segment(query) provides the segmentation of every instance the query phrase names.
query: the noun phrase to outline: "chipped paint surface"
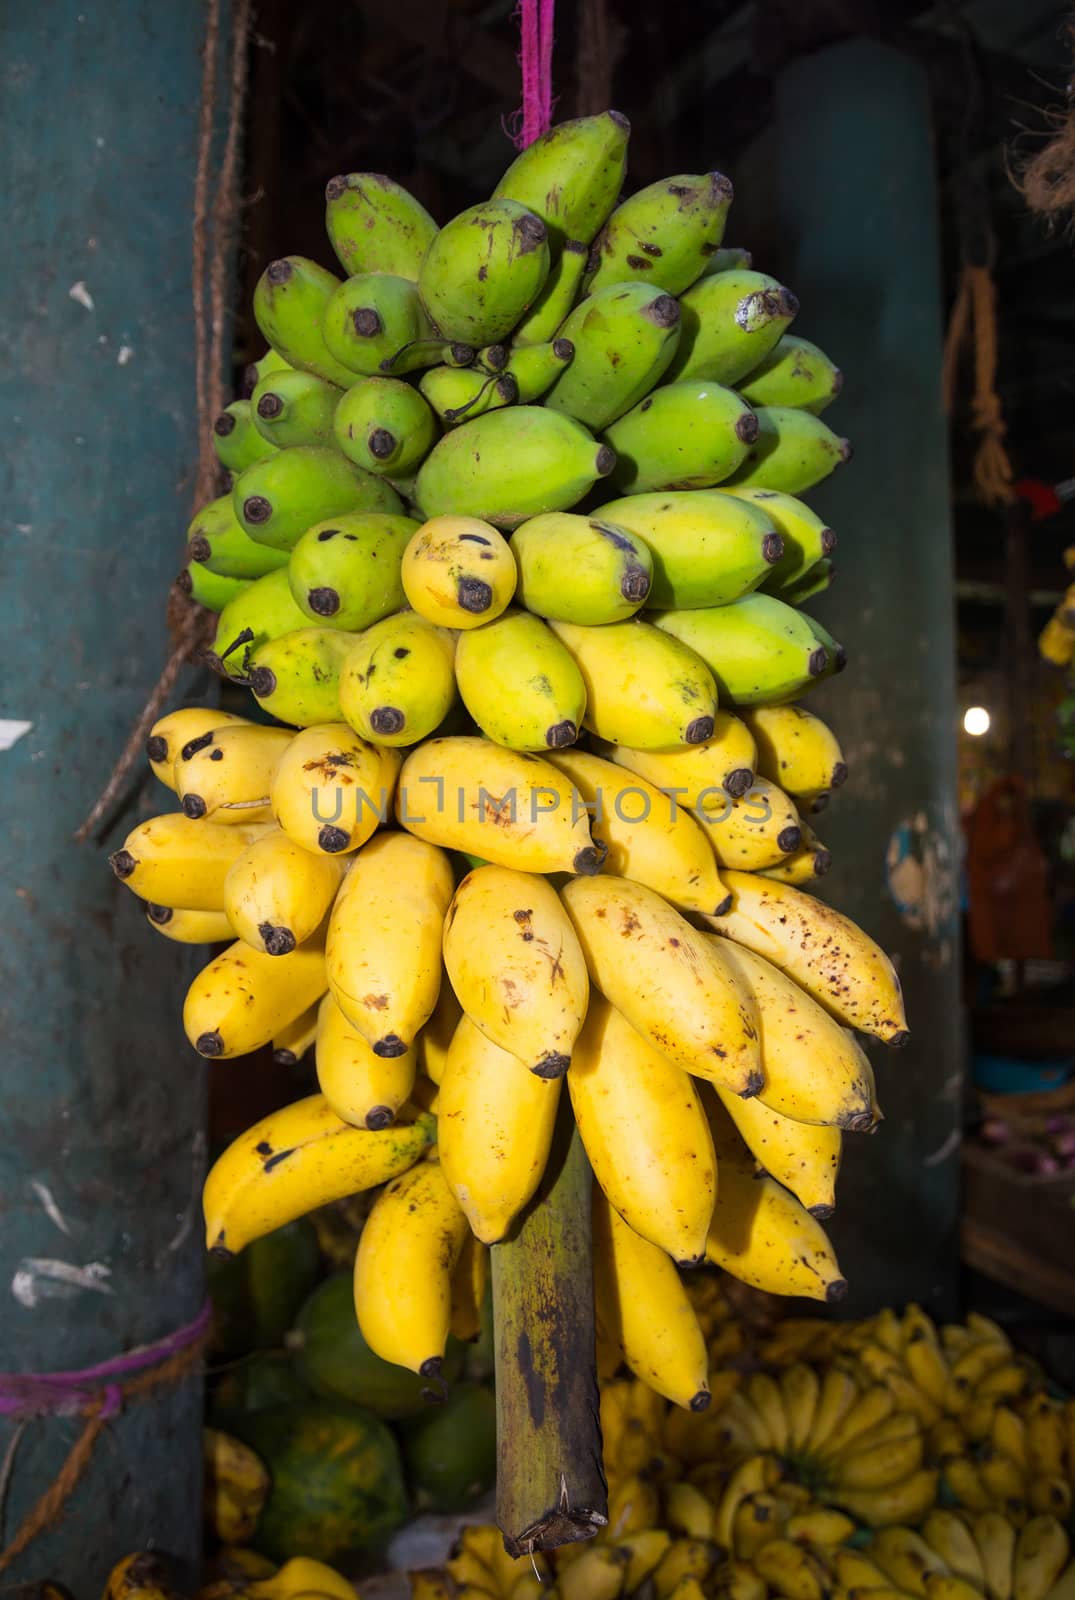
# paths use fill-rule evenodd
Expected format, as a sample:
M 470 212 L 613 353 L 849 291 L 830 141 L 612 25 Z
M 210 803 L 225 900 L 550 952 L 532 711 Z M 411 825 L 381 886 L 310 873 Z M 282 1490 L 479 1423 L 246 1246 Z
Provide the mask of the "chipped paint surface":
M 111 1268 L 103 1263 L 94 1261 L 82 1266 L 50 1258 L 23 1258 L 11 1281 L 11 1291 L 15 1299 L 27 1309 L 35 1309 L 42 1300 L 71 1298 L 84 1290 L 110 1295 L 114 1292 L 107 1281 L 111 1275 Z

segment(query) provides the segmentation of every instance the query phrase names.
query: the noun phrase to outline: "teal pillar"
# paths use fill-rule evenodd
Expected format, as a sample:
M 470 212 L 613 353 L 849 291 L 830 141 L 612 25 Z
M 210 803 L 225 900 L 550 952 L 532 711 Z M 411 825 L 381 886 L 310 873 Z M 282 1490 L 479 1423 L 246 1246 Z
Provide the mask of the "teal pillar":
M 0 101 L 0 162 L 7 205 L 0 254 L 6 302 L 0 366 L 0 408 L 4 417 L 3 539 L 0 543 L 0 753 L 5 822 L 0 832 L 0 1035 L 5 1039 L 0 1131 L 0 1369 L 22 1373 L 86 1367 L 165 1336 L 195 1318 L 204 1296 L 199 1194 L 204 1164 L 204 1072 L 184 1044 L 178 1017 L 188 971 L 180 951 L 148 930 L 138 903 L 109 873 L 106 856 L 132 825 L 172 801 L 151 779 L 105 841 L 79 846 L 72 836 L 106 778 L 168 650 L 162 606 L 180 557 L 196 462 L 191 295 L 191 220 L 205 6 L 140 0 L 8 5 L 0 29 L 5 91 Z M 0 1575 L 0 1587 L 53 1575 L 81 1595 L 98 1594 L 113 1562 L 147 1544 L 174 1554 L 193 1575 L 200 1541 L 200 1380 L 193 1378 L 130 1404 L 109 1424 L 59 1521 Z M 32 1420 L 22 1432 L 8 1486 L 0 1550 L 57 1473 L 83 1424 L 77 1416 Z M 0 1461 L 12 1442 L 12 1423 L 0 1419 Z
M 850 40 L 786 68 L 777 86 L 778 209 L 786 253 L 780 268 L 801 299 L 798 328 L 825 348 L 846 373 L 845 389 L 826 420 L 854 443 L 854 460 L 810 498 L 838 534 L 836 581 L 815 612 L 848 648 L 849 666 L 808 701 L 831 720 L 844 742 L 851 776 L 817 824 L 835 860 L 822 893 L 872 933 L 895 960 L 904 986 L 912 1041 L 901 1053 L 874 1048 L 880 1101 L 887 1119 L 872 1138 L 848 1138 L 833 1234 L 850 1287 L 846 1310 L 853 1315 L 914 1298 L 945 1315 L 953 1310 L 957 1284 L 958 1144 L 962 1058 L 959 976 L 954 606 L 946 428 L 939 395 L 943 329 L 937 187 L 925 74 L 914 61 L 876 42 Z

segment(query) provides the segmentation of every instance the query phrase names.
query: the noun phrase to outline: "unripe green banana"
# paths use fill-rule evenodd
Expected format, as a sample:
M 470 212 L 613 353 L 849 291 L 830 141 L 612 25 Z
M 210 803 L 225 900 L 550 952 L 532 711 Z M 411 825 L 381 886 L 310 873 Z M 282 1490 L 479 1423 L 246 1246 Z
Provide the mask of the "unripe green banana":
M 246 657 L 246 671 L 252 693 L 262 708 L 282 722 L 300 727 L 342 722 L 339 698 L 339 680 L 343 662 L 355 641 L 355 635 L 329 628 L 306 627 L 264 642 Z
M 206 660 L 218 674 L 245 679 L 244 663 L 247 650 L 253 651 L 266 641 L 307 626 L 309 621 L 296 604 L 292 596 L 286 568 L 281 568 L 247 584 L 221 610 L 212 649 L 206 652 Z
M 200 565 L 221 576 L 246 579 L 259 577 L 287 564 L 287 553 L 271 549 L 252 540 L 235 516 L 231 494 L 209 501 L 196 513 L 187 530 L 187 555 L 190 563 Z
M 584 292 L 592 294 L 606 285 L 640 279 L 656 285 L 672 295 L 680 295 L 704 272 L 707 260 L 720 245 L 733 193 L 731 182 L 719 172 L 674 176 L 649 185 L 618 205 L 593 243 Z
M 465 707 L 486 738 L 508 748 L 530 752 L 564 748 L 577 741 L 586 704 L 586 690 L 581 672 L 567 648 L 543 621 L 527 612 L 511 609 L 495 620 L 460 635 L 456 645 L 455 670 L 457 686 Z
M 625 177 L 630 123 L 619 112 L 610 111 L 567 121 L 550 128 L 516 157 L 496 186 L 493 197 L 515 200 L 545 221 L 554 246 L 572 240 L 588 245 L 606 220 L 620 192 Z
M 446 427 L 451 428 L 489 411 L 517 403 L 519 390 L 514 380 L 505 373 L 494 373 L 477 366 L 463 368 L 441 365 L 427 369 L 418 383 L 421 394 Z
M 824 679 L 838 674 L 845 670 L 848 659 L 846 650 L 816 618 L 805 613 L 800 613 L 806 620 L 818 641 L 819 646 L 825 650 L 828 658 L 824 671 L 813 679 L 809 687 L 813 687 Z M 784 698 L 795 698 L 788 696 Z
M 212 612 L 219 613 L 248 586 L 250 580 L 227 577 L 213 573 L 201 564 L 192 564 L 181 571 L 176 580 L 177 586 L 188 598 Z
M 726 271 L 703 278 L 681 297 L 682 335 L 669 375 L 673 382 L 682 379 L 706 379 L 730 386 L 752 370 L 770 353 L 798 311 L 798 299 L 774 278 L 751 271 Z
M 796 496 L 824 480 L 838 467 L 851 459 L 852 449 L 849 441 L 836 435 L 825 423 L 809 412 L 787 407 L 759 407 L 757 411 L 758 432 L 741 464 L 729 480 L 729 485 L 771 488 Z
M 449 512 L 480 517 L 500 527 L 511 528 L 541 512 L 567 509 L 581 500 L 597 479 L 606 476 L 615 465 L 615 452 L 607 445 L 598 443 L 580 423 L 542 407 L 513 406 L 467 422 L 445 435 L 433 448 L 419 472 L 415 488 L 418 503 L 426 517 Z
M 613 744 L 630 744 L 633 748 L 662 750 L 707 742 L 714 730 L 718 696 L 712 672 L 693 650 L 646 623 L 635 620 L 595 627 L 550 621 L 550 627 L 575 658 L 583 677 L 587 695 L 585 727 Z
M 835 564 L 830 558 L 824 557 L 796 582 L 777 591 L 778 596 L 788 604 L 798 606 L 810 598 L 827 590 L 835 577 Z
M 645 603 L 651 588 L 653 559 L 648 545 L 603 513 L 597 518 L 563 512 L 537 516 L 522 524 L 513 535 L 510 546 L 518 568 L 517 598 L 528 611 L 549 619 L 592 626 L 627 620 Z
M 334 417 L 334 435 L 338 448 L 357 465 L 378 476 L 405 476 L 416 470 L 438 437 L 439 430 L 429 405 L 412 386 L 398 379 L 371 377 L 354 385 L 340 400 Z
M 395 746 L 412 745 L 426 738 L 443 720 L 455 698 L 453 662 L 455 647 L 454 635 L 410 612 L 399 612 L 376 623 L 359 637 L 344 663 L 340 684 L 340 703 L 344 718 L 359 735 L 376 745 Z
M 384 272 L 416 280 L 423 259 L 437 232 L 437 223 L 416 198 L 393 180 L 378 173 L 352 173 L 331 178 L 326 186 L 326 228 L 334 250 L 347 274 Z
M 735 392 L 710 381 L 682 381 L 658 388 L 604 431 L 619 460 L 612 479 L 622 494 L 638 494 L 653 490 L 707 488 L 730 477 L 745 460 L 759 429 L 755 414 Z
M 829 665 L 829 651 L 820 643 L 811 618 L 769 595 L 753 593 L 728 605 L 704 609 L 653 612 L 652 623 L 693 650 L 712 670 L 723 701 L 741 705 L 761 704 L 797 694 L 817 680 Z
M 532 306 L 514 328 L 511 338 L 514 349 L 552 340 L 574 304 L 582 283 L 589 257 L 589 246 L 577 240 L 567 240 L 554 260 L 544 287 Z
M 720 493 L 747 503 L 760 510 L 782 536 L 784 545 L 783 554 L 762 585 L 767 592 L 779 595 L 785 588 L 795 584 L 823 558 L 831 555 L 837 544 L 836 534 L 812 508 L 793 496 L 775 490 L 756 488 L 733 488 L 722 486 Z
M 544 402 L 551 409 L 574 417 L 595 431 L 601 431 L 643 399 L 665 374 L 678 346 L 681 313 L 676 299 L 649 283 L 612 284 L 586 299 L 568 316 L 559 334 L 573 343 L 575 352 L 573 361 L 553 385 Z
M 399 375 L 445 360 L 446 345 L 423 308 L 416 285 L 412 280 L 387 273 L 366 273 L 348 279 L 336 289 L 325 307 L 322 330 L 326 346 L 349 374 L 348 386 L 355 384 L 356 376 Z
M 817 345 L 796 334 L 784 334 L 765 358 L 738 385 L 740 391 L 751 404 L 762 407 L 790 406 L 819 415 L 837 398 L 843 386 L 843 374 Z
M 270 347 L 262 357 L 255 361 L 247 364 L 244 370 L 242 390 L 242 398 L 250 398 L 258 383 L 274 372 L 294 370 L 289 363 L 274 349 Z
M 277 446 L 263 438 L 253 423 L 251 401 L 241 398 L 227 406 L 214 420 L 212 443 L 217 458 L 226 469 L 235 474 L 241 473 L 246 467 L 272 453 Z
M 355 375 L 332 356 L 325 343 L 321 327 L 326 308 L 340 280 L 316 263 L 300 256 L 291 256 L 272 261 L 258 280 L 253 299 L 254 317 L 263 335 L 291 367 L 311 372 L 341 387 L 346 387 L 355 381 Z
M 334 442 L 333 421 L 343 390 L 312 373 L 284 370 L 269 374 L 258 383 L 251 398 L 254 423 L 260 433 L 280 449 L 301 445 L 331 446 Z
M 525 405 L 540 399 L 574 361 L 576 350 L 571 340 L 565 335 L 560 335 L 548 342 L 516 348 L 512 346 L 504 373 L 515 381 L 518 403 Z
M 357 633 L 406 604 L 400 575 L 403 552 L 418 523 L 402 515 L 357 511 L 312 525 L 297 543 L 290 556 L 289 577 L 292 595 L 307 619 L 328 627 Z
M 784 540 L 763 509 L 712 490 L 689 490 L 656 494 L 631 495 L 601 507 L 601 515 L 645 541 L 653 556 L 653 577 L 647 604 L 652 608 L 690 608 L 722 605 L 736 600 L 758 587 L 781 559 Z
M 744 269 L 749 270 L 752 266 L 753 257 L 750 251 L 742 247 L 722 246 L 711 254 L 707 259 L 703 276 L 709 276 L 722 272 Z
M 419 278 L 419 290 L 428 315 L 447 338 L 480 347 L 505 339 L 540 294 L 551 269 L 547 227 L 541 217 L 511 199 L 492 199 L 461 213 L 441 229 L 426 255 Z
M 358 510 L 399 513 L 403 505 L 391 485 L 364 472 L 334 449 L 299 445 L 280 452 L 244 472 L 233 486 L 232 501 L 238 520 L 254 540 L 282 551 L 290 551 L 307 528 L 327 518 Z

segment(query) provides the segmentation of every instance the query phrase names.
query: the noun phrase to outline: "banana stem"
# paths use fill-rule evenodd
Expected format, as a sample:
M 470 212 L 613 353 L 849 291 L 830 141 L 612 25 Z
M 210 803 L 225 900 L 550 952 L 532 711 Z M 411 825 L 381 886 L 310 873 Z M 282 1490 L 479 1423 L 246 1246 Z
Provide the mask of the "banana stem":
M 543 1184 L 512 1238 L 491 1248 L 495 1344 L 498 1456 L 497 1518 L 508 1553 L 514 1556 L 588 1539 L 607 1523 L 607 1490 L 603 1469 L 595 1354 L 595 1335 L 590 1220 L 591 1171 L 565 1095 Z

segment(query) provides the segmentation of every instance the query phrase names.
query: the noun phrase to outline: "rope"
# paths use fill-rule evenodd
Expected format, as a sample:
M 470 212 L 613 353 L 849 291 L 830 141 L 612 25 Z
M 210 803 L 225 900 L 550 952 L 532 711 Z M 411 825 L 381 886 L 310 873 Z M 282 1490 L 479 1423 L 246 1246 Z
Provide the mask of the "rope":
M 195 392 L 198 444 L 193 503 L 196 509 L 216 494 L 219 467 L 211 442 L 212 422 L 225 406 L 224 355 L 230 265 L 239 216 L 238 183 L 243 108 L 247 81 L 247 40 L 251 23 L 252 0 L 233 0 L 230 75 L 225 143 L 215 190 L 210 198 L 220 56 L 221 0 L 208 0 L 203 58 L 192 225 L 192 305 L 195 341 Z M 113 810 L 144 747 L 145 738 L 170 697 L 184 665 L 197 658 L 208 643 L 215 625 L 213 614 L 190 602 L 176 581 L 169 591 L 165 612 L 172 649 L 133 726 L 104 787 L 74 837 L 84 843 Z
M 554 32 L 554 0 L 520 0 L 515 14 L 520 30 L 521 53 L 518 59 L 522 76 L 522 107 L 509 118 L 509 132 L 517 149 L 523 150 L 550 128 L 552 117 L 552 56 Z
M 988 505 L 1006 505 L 1014 499 L 1013 471 L 1004 440 L 1007 431 L 996 386 L 997 350 L 996 288 L 989 267 L 964 263 L 946 334 L 942 362 L 942 392 L 945 411 L 950 415 L 954 409 L 961 351 L 968 339 L 973 339 L 974 365 L 974 385 L 970 405 L 970 426 L 979 437 L 972 474 L 981 499 Z

